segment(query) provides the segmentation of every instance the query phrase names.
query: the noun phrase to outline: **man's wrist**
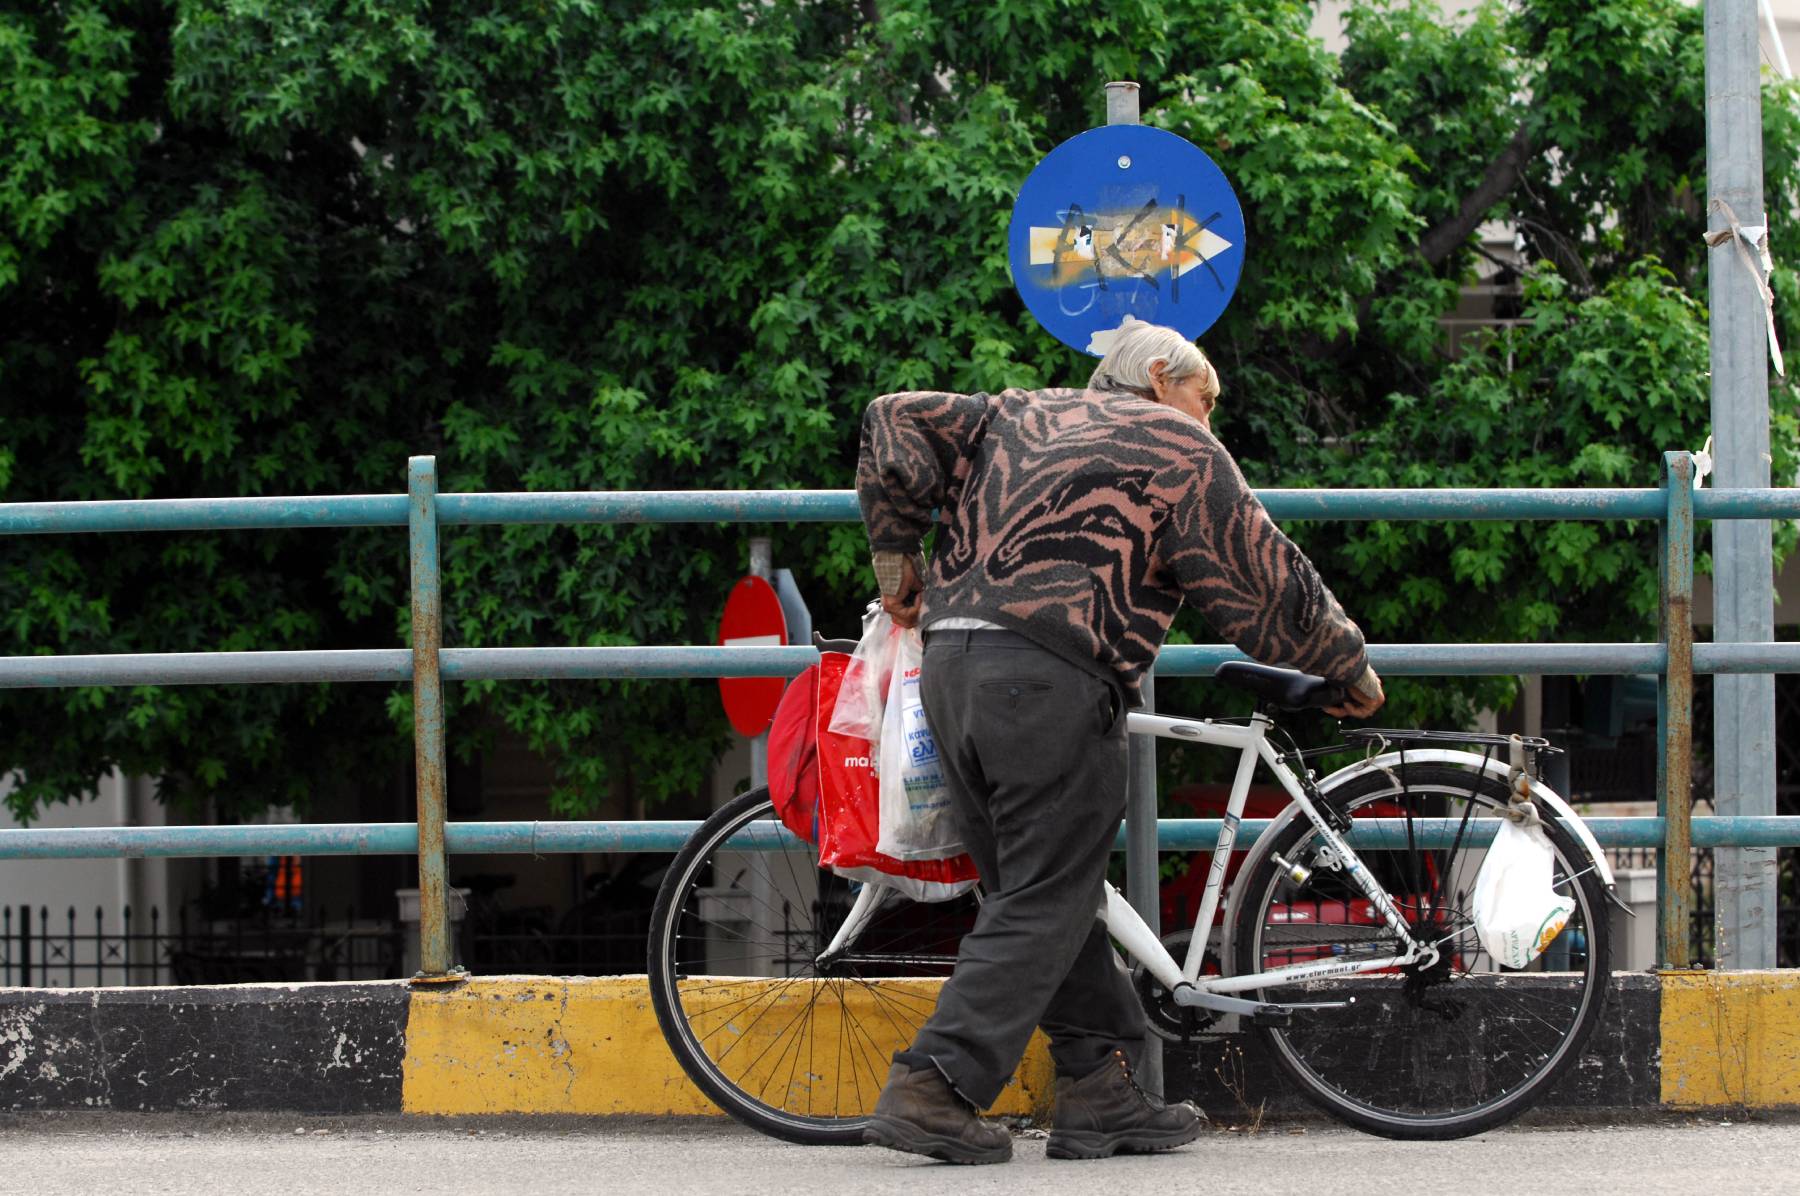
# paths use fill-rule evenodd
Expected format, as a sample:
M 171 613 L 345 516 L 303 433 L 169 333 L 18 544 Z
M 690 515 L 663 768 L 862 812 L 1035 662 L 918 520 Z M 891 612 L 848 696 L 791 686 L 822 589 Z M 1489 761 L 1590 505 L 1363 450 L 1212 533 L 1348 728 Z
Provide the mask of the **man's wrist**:
M 909 559 L 912 563 L 915 577 L 923 578 L 922 562 L 916 553 L 896 550 L 877 549 L 872 551 L 872 564 L 880 592 L 885 597 L 899 596 L 905 579 L 905 565 Z

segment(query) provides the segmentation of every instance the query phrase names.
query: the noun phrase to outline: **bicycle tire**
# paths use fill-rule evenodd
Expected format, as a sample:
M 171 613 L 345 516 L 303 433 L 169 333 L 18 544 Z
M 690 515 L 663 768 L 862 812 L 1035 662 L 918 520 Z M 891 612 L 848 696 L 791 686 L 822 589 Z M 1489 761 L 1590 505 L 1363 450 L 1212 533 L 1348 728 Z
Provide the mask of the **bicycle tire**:
M 734 799 L 707 819 L 683 847 L 663 879 L 653 911 L 647 963 L 653 1007 L 668 1046 L 692 1081 L 728 1115 L 770 1136 L 804 1145 L 859 1145 L 894 1051 L 908 1045 L 935 1006 L 938 985 L 951 969 L 960 937 L 973 918 L 973 897 L 929 905 L 895 898 L 879 910 L 859 937 L 853 956 L 819 967 L 818 956 L 831 940 L 858 886 L 817 867 L 815 848 L 788 837 L 785 849 L 752 851 L 734 849 L 729 841 L 747 831 L 767 837 L 781 827 L 766 789 L 759 788 Z
M 1489 774 L 1434 762 L 1372 773 L 1330 794 L 1329 802 L 1350 815 L 1407 817 L 1409 844 L 1389 850 L 1357 849 L 1360 858 L 1397 902 L 1418 936 L 1444 943 L 1440 962 L 1432 968 L 1304 981 L 1244 994 L 1268 1002 L 1355 998 L 1347 1010 L 1297 1011 L 1287 1026 L 1256 1026 L 1277 1065 L 1311 1102 L 1345 1122 L 1382 1137 L 1441 1141 L 1479 1133 L 1515 1119 L 1541 1099 L 1576 1061 L 1602 1015 L 1610 976 L 1609 922 L 1603 888 L 1586 852 L 1552 809 L 1537 806 L 1556 856 L 1554 881 L 1577 900 L 1568 925 L 1528 970 L 1505 971 L 1481 948 L 1466 911 L 1476 871 L 1485 852 L 1460 833 L 1450 846 L 1428 849 L 1412 839 L 1415 817 L 1447 817 L 1465 827 L 1477 818 L 1494 817 L 1509 797 L 1506 784 Z M 1274 857 L 1305 866 L 1318 858 L 1317 830 L 1303 817 L 1286 826 L 1266 848 L 1258 845 L 1234 920 L 1234 968 L 1239 975 L 1328 956 L 1399 954 L 1398 941 L 1340 871 L 1316 866 L 1302 885 Z

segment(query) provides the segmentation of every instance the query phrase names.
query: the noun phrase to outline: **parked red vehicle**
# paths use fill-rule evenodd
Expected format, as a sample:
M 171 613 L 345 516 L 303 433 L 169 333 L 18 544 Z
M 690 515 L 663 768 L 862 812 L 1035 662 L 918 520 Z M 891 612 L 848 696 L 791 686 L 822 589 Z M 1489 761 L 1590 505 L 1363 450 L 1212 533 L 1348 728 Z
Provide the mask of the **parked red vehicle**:
M 1196 852 L 1188 858 L 1185 871 L 1163 882 L 1160 889 L 1161 924 L 1167 939 L 1186 941 L 1206 886 L 1212 858 L 1209 852 Z M 1272 921 L 1307 922 L 1330 925 L 1381 925 L 1381 918 L 1367 901 L 1309 900 L 1271 908 Z M 1177 817 L 1218 818 L 1224 814 L 1230 794 L 1229 783 L 1184 785 L 1169 792 L 1167 800 L 1181 810 Z M 1291 799 L 1279 786 L 1253 785 L 1248 792 L 1243 816 L 1246 820 L 1274 818 L 1290 805 Z M 1385 876 L 1383 880 L 1402 911 L 1410 915 L 1421 903 L 1421 895 L 1410 894 Z M 1358 817 L 1400 817 L 1405 813 L 1397 803 L 1375 802 L 1356 812 Z M 1318 950 L 1296 949 L 1286 958 L 1270 962 L 1296 963 L 1319 957 Z M 1225 892 L 1229 891 L 1245 853 L 1236 852 L 1227 865 Z M 1215 912 L 1214 949 L 1225 910 Z M 1210 960 L 1202 971 L 1216 974 L 1218 966 Z M 1239 845 L 1247 849 L 1252 841 L 1240 838 Z

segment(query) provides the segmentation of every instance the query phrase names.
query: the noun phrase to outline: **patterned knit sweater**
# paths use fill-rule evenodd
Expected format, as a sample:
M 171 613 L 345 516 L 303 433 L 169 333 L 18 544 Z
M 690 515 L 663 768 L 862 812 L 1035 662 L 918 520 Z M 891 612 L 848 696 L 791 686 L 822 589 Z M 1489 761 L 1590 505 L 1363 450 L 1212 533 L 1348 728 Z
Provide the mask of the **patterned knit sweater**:
M 979 618 L 1013 630 L 1074 663 L 1122 685 L 1133 700 L 1183 599 L 1197 607 L 1213 628 L 1255 660 L 1294 667 L 1348 684 L 1360 679 L 1367 664 L 1362 636 L 1300 550 L 1276 527 L 1223 446 L 1196 420 L 1167 406 L 1124 393 L 1074 390 L 1008 391 L 992 396 L 913 391 L 879 397 L 864 412 L 857 481 L 862 514 L 874 552 L 918 553 L 935 511 L 940 528 L 927 574 L 922 626 L 949 616 Z

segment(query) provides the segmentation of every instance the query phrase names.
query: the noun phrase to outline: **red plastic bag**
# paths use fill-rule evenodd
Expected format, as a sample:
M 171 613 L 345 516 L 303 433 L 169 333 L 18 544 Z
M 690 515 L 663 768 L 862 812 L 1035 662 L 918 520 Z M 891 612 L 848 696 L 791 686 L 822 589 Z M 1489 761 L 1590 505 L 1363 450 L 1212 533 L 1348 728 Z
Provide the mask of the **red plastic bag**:
M 782 823 L 805 842 L 818 842 L 817 808 L 820 791 L 819 758 L 815 731 L 819 667 L 815 665 L 802 672 L 788 685 L 777 707 L 768 734 L 768 783 L 771 797 Z
M 888 885 L 919 901 L 945 900 L 970 889 L 978 876 L 972 858 L 966 854 L 944 859 L 901 861 L 879 853 L 879 785 L 866 739 L 834 733 L 828 728 L 850 657 L 843 653 L 823 652 L 817 675 L 814 712 L 820 792 L 817 823 L 821 865 L 849 878 Z

